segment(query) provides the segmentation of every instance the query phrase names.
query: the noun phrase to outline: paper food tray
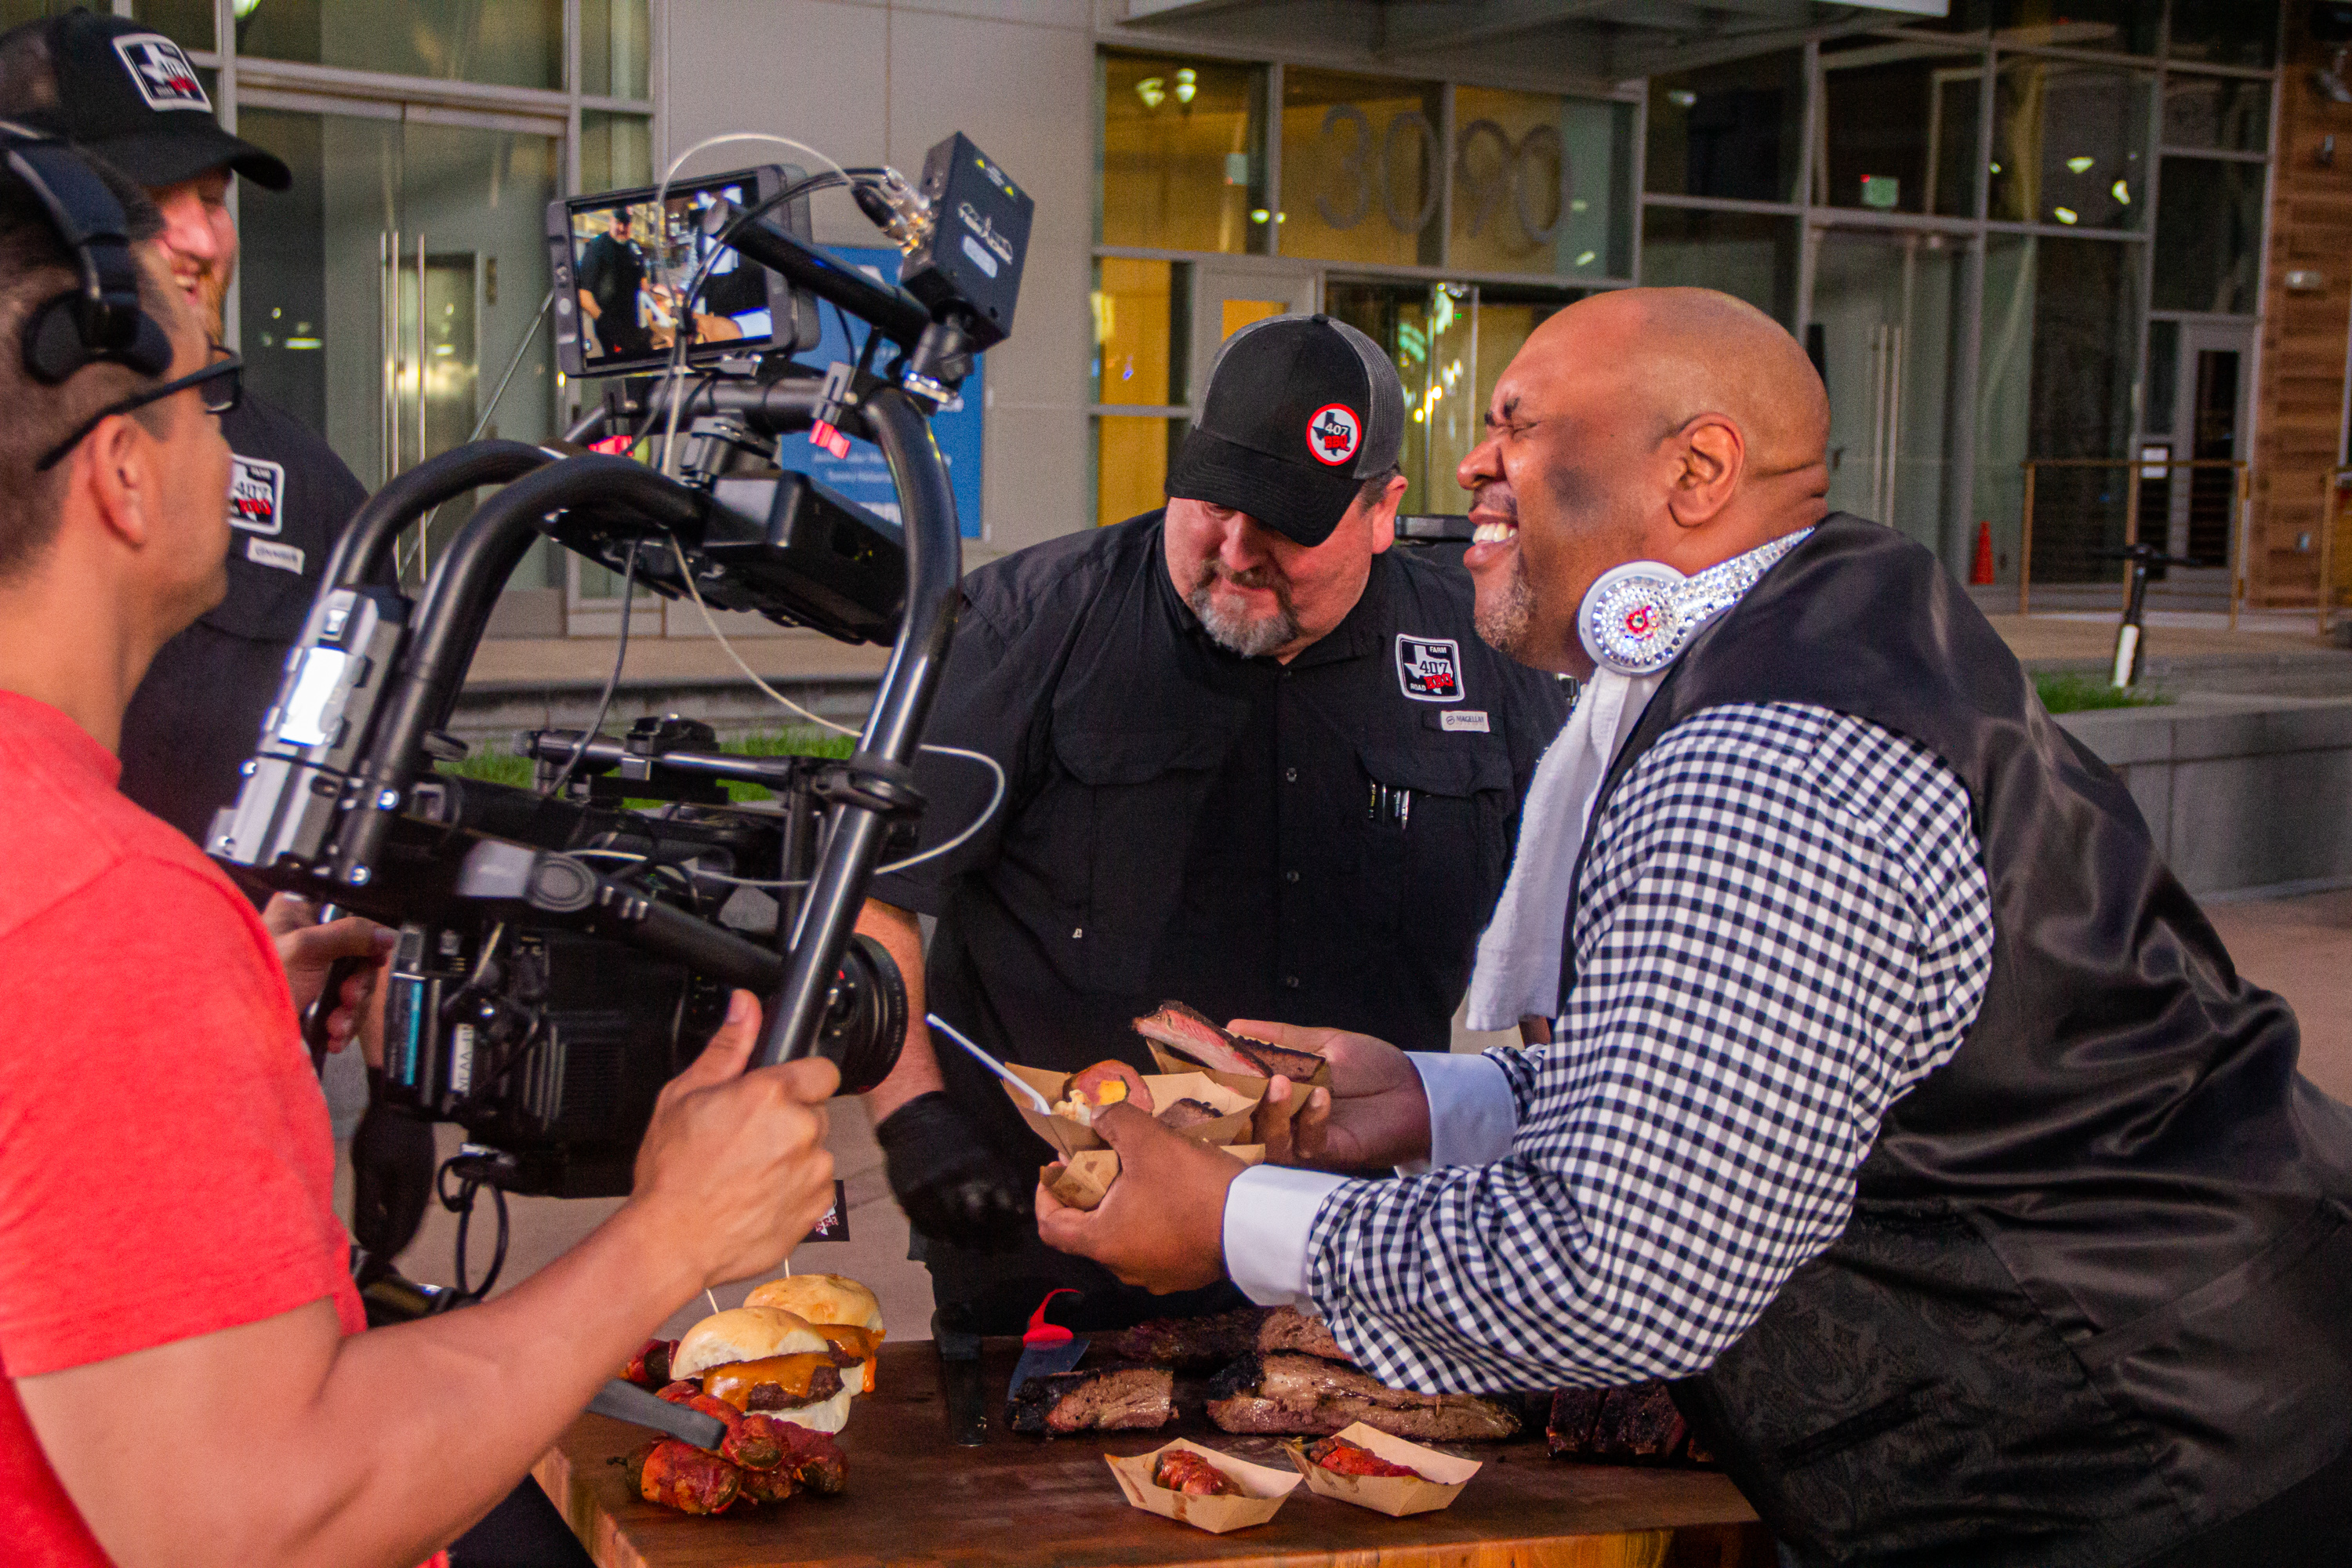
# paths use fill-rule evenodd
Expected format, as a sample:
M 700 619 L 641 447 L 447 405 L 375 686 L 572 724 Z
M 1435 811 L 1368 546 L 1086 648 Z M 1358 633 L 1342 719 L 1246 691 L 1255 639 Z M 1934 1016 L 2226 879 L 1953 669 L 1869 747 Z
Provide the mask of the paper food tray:
M 1103 1456 L 1130 1505 L 1217 1534 L 1268 1522 L 1302 1479 L 1299 1475 L 1244 1461 L 1183 1439 L 1177 1439 L 1148 1453 L 1129 1458 Z M 1153 1484 L 1152 1476 L 1161 1455 L 1173 1448 L 1195 1453 L 1244 1489 L 1242 1496 L 1202 1497 L 1188 1496 Z
M 1360 1422 L 1343 1429 L 1336 1436 L 1363 1447 L 1389 1462 L 1412 1468 L 1427 1479 L 1406 1477 L 1360 1477 L 1337 1474 L 1306 1458 L 1306 1442 L 1287 1442 L 1282 1445 L 1312 1492 L 1396 1518 L 1447 1508 L 1483 1464 L 1454 1456 L 1394 1436 Z
M 1181 1135 L 1216 1146 L 1229 1146 L 1247 1132 L 1254 1112 L 1268 1084 L 1265 1079 L 1244 1080 L 1254 1087 L 1240 1090 L 1218 1082 L 1209 1074 L 1194 1069 L 1170 1075 L 1144 1075 L 1143 1080 L 1156 1108 L 1162 1109 L 1182 1099 L 1201 1100 L 1223 1112 L 1217 1120 L 1184 1131 Z M 1081 1151 L 1107 1149 L 1108 1145 L 1095 1131 L 1068 1118 L 1041 1114 L 1009 1085 L 1001 1085 L 1027 1124 L 1066 1158 Z M 1076 1075 L 1008 1064 L 1008 1069 L 1055 1104 L 1066 1097 L 1067 1081 Z
M 1070 1156 L 1059 1168 L 1051 1164 L 1041 1169 L 1041 1179 L 1055 1198 L 1068 1206 L 1089 1212 L 1098 1206 L 1120 1172 L 1119 1157 L 1115 1152 L 1105 1149 L 1080 1152 Z M 1257 1165 L 1265 1160 L 1264 1145 L 1228 1145 L 1224 1151 L 1247 1165 Z

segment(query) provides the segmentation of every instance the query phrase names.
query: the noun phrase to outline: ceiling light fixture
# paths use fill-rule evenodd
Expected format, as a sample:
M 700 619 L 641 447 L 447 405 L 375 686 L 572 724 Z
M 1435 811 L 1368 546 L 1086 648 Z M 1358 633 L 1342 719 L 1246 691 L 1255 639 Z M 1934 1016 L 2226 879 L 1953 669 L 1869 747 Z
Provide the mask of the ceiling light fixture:
M 1197 93 L 1197 73 L 1192 68 L 1181 68 L 1175 74 L 1174 95 L 1181 104 L 1189 105 Z
M 1165 84 L 1161 78 L 1154 76 L 1143 79 L 1136 84 L 1135 92 L 1149 111 L 1156 111 L 1165 100 L 1167 95 Z

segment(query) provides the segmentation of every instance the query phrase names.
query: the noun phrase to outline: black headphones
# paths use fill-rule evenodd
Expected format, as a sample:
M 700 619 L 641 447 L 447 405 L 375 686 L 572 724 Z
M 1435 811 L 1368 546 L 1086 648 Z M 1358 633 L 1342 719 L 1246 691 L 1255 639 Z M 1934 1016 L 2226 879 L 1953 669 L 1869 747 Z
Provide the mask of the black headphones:
M 22 351 L 27 372 L 39 381 L 55 385 L 92 363 L 118 363 L 147 376 L 160 374 L 172 363 L 174 351 L 165 332 L 141 307 L 138 268 L 128 239 L 128 224 L 121 204 L 94 172 L 64 141 L 0 120 L 0 140 L 8 170 L 39 198 L 60 238 L 75 256 L 80 283 L 32 310 L 23 328 Z

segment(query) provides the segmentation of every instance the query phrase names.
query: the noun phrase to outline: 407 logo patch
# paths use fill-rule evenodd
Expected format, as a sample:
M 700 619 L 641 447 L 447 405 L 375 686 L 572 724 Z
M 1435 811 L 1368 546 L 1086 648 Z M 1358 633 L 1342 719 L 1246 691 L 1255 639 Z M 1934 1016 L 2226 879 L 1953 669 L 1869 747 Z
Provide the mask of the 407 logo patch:
M 1307 421 L 1307 437 L 1310 454 L 1320 463 L 1335 467 L 1353 459 L 1361 443 L 1361 427 L 1356 414 L 1343 404 L 1330 404 L 1316 411 Z
M 115 38 L 114 47 L 148 107 L 153 110 L 191 110 L 211 114 L 212 107 L 193 65 L 177 44 L 158 33 L 135 33 Z
M 1440 702 L 1459 702 L 1464 697 L 1458 645 L 1454 639 L 1427 638 L 1400 634 L 1396 639 L 1396 661 L 1402 694 L 1415 700 Z
M 273 461 L 232 453 L 232 469 L 228 500 L 228 519 L 235 529 L 272 536 L 281 532 L 284 482 L 284 468 Z

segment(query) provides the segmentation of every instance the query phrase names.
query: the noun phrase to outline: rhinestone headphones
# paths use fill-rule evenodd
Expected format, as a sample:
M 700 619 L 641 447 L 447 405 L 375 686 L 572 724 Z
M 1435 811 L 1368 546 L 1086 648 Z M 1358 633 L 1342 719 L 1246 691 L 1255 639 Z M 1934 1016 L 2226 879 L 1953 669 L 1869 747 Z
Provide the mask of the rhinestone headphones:
M 1577 625 L 1582 646 L 1598 667 L 1629 676 L 1653 675 L 1668 668 L 1711 619 L 1738 602 L 1771 565 L 1811 534 L 1806 528 L 1690 576 L 1653 560 L 1623 563 L 1604 573 L 1591 585 L 1579 609 Z

